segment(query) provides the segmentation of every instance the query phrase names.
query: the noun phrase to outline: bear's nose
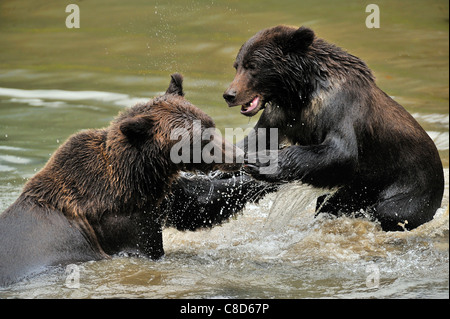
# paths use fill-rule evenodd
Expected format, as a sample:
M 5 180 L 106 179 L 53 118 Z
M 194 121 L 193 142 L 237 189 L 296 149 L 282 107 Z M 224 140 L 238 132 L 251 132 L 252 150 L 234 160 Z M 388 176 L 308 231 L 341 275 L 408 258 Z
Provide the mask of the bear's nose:
M 223 97 L 228 104 L 229 104 L 233 103 L 236 97 L 236 91 L 234 90 L 227 90 L 223 95 Z

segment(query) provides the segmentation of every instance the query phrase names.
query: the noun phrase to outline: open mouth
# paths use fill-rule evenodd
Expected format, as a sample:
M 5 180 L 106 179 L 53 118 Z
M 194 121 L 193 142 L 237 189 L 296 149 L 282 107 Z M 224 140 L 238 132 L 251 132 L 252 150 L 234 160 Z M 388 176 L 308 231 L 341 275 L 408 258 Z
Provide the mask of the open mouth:
M 261 108 L 263 108 L 264 103 L 262 98 L 260 96 L 256 96 L 249 102 L 241 106 L 241 114 L 248 116 L 252 116 L 256 114 Z

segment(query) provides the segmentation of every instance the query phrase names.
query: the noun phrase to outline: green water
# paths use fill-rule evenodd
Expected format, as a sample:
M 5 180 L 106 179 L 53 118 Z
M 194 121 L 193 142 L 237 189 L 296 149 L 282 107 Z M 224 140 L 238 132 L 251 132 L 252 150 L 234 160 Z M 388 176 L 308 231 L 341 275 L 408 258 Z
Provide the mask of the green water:
M 184 73 L 186 97 L 213 117 L 219 129 L 254 126 L 256 120 L 241 116 L 238 110 L 226 106 L 222 94 L 234 76 L 233 61 L 241 45 L 258 30 L 279 24 L 305 25 L 314 29 L 317 35 L 344 48 L 365 61 L 374 72 L 379 86 L 412 113 L 436 142 L 446 171 L 446 194 L 437 218 L 431 225 L 404 235 L 386 234 L 361 221 L 338 219 L 334 224 L 312 218 L 313 211 L 299 209 L 298 216 L 291 219 L 288 225 L 263 238 L 258 233 L 268 219 L 278 215 L 268 208 L 283 196 L 268 198 L 265 205 L 248 207 L 236 220 L 210 231 L 187 233 L 164 230 L 166 258 L 157 263 L 142 259 L 122 258 L 80 265 L 82 284 L 80 289 L 68 290 L 64 286 L 64 271 L 56 271 L 0 292 L 0 297 L 194 297 L 264 297 L 273 298 L 334 297 L 346 298 L 365 297 L 448 297 L 448 208 L 449 124 L 449 25 L 447 1 L 377 1 L 381 20 L 379 29 L 368 29 L 365 24 L 367 3 L 360 1 L 189 1 L 100 0 L 92 1 L 72 1 L 80 7 L 80 29 L 66 29 L 66 3 L 59 0 L 37 1 L 25 0 L 17 1 L 1 0 L 0 5 L 0 213 L 14 201 L 26 180 L 42 167 L 57 147 L 70 135 L 82 129 L 106 126 L 121 109 L 165 91 L 171 72 Z M 366 264 L 377 262 L 381 276 L 379 289 L 366 288 Z
M 60 0 L 40 3 L 25 1 L 1 1 L 0 6 L 0 87 L 34 89 L 88 90 L 125 93 L 135 97 L 151 97 L 156 93 L 165 90 L 169 73 L 177 72 L 184 73 L 187 97 L 214 117 L 219 128 L 241 126 L 248 126 L 248 119 L 241 116 L 237 110 L 228 109 L 221 96 L 234 75 L 233 60 L 242 43 L 260 29 L 279 24 L 306 25 L 314 29 L 318 35 L 344 48 L 365 60 L 375 73 L 379 86 L 396 99 L 412 113 L 448 115 L 448 4 L 444 1 L 379 1 L 381 22 L 380 29 L 368 29 L 365 25 L 366 16 L 365 7 L 360 1 L 282 1 L 200 1 L 129 1 L 100 0 L 80 2 L 80 29 L 67 29 L 65 6 Z M 96 121 L 94 115 L 91 122 L 75 121 L 78 128 L 106 125 L 117 112 L 117 108 L 105 109 L 110 118 Z M 427 129 L 440 132 L 448 129 L 448 119 L 445 128 L 422 121 Z M 448 167 L 448 150 L 440 153 L 444 163 Z M 69 126 L 62 134 L 68 137 L 73 131 Z M 45 128 L 45 123 L 36 123 L 36 127 Z

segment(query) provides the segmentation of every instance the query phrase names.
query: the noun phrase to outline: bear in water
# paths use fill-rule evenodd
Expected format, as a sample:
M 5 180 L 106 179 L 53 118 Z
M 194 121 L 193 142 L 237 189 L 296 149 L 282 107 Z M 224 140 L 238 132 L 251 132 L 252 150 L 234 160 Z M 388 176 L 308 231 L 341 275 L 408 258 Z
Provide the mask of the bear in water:
M 28 275 L 42 270 L 47 266 L 107 258 L 119 252 L 128 252 L 156 259 L 163 256 L 162 225 L 167 221 L 184 229 L 189 228 L 172 213 L 168 218 L 158 207 L 170 192 L 172 183 L 176 181 L 181 170 L 190 171 L 198 170 L 206 172 L 217 169 L 228 171 L 238 170 L 242 164 L 235 161 L 238 151 L 218 134 L 210 134 L 208 139 L 201 139 L 201 148 L 211 143 L 221 154 L 214 154 L 214 161 L 193 163 L 189 160 L 176 163 L 171 160 L 171 148 L 178 143 L 187 143 L 186 147 L 192 151 L 194 133 L 201 135 L 207 129 L 213 129 L 215 124 L 209 116 L 183 98 L 182 75 L 174 74 L 165 94 L 144 104 L 139 104 L 124 111 L 105 129 L 86 130 L 71 136 L 53 155 L 42 170 L 28 181 L 18 199 L 0 215 L 0 287 L 17 281 Z M 171 139 L 171 133 L 176 129 L 184 129 L 184 139 Z M 229 187 L 227 178 L 223 178 L 225 187 Z
M 278 169 L 265 175 L 260 169 L 266 165 L 257 161 L 246 165 L 245 170 L 256 178 L 274 183 L 300 181 L 319 188 L 338 189 L 332 195 L 318 197 L 317 211 L 339 215 L 358 213 L 362 210 L 378 220 L 383 230 L 390 231 L 412 229 L 432 219 L 442 200 L 444 186 L 443 167 L 436 147 L 430 137 L 410 114 L 376 85 L 372 72 L 363 61 L 336 46 L 316 37 L 311 29 L 304 27 L 277 26 L 258 32 L 241 47 L 234 64 L 236 76 L 223 96 L 229 106 L 242 105 L 240 112 L 246 116 L 253 116 L 263 111 L 253 131 L 238 146 L 247 151 L 247 138 L 255 138 L 260 128 L 278 128 L 279 143 L 292 145 L 281 150 L 268 148 L 271 157 L 278 158 Z

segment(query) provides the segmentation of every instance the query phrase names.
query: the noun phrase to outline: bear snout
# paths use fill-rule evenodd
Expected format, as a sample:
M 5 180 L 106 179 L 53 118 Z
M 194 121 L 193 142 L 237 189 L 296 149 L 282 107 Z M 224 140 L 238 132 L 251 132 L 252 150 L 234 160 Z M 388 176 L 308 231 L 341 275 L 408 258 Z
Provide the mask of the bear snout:
M 236 97 L 236 90 L 230 89 L 228 89 L 228 90 L 224 92 L 223 97 L 229 106 L 235 106 L 234 101 L 235 103 Z

